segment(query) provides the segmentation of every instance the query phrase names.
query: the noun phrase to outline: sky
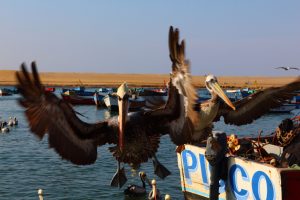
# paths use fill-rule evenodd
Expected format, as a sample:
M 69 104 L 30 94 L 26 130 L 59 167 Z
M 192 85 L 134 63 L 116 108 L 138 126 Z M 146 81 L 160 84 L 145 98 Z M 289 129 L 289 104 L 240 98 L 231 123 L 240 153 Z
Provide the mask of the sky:
M 268 76 L 282 76 L 299 75 L 300 71 L 285 71 L 273 68 L 283 66 L 300 67 L 300 1 L 268 0 L 228 0 L 224 1 L 208 0 L 154 0 L 150 1 L 134 0 L 121 1 L 113 0 L 42 0 L 0 0 L 0 70 L 8 69 L 17 70 L 22 62 L 30 63 L 33 59 L 37 62 L 39 71 L 48 72 L 84 72 L 107 73 L 153 73 L 166 74 L 171 71 L 168 49 L 168 32 L 171 25 L 180 29 L 180 38 L 186 40 L 186 57 L 191 61 L 191 74 L 196 75 L 202 75 L 211 73 L 219 76 L 234 75 L 253 76 L 257 75 Z

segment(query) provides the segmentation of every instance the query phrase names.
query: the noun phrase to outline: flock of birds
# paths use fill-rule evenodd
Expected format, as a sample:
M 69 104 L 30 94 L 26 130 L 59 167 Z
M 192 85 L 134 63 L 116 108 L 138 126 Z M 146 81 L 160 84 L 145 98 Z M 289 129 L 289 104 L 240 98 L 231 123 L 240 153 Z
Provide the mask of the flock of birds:
M 21 64 L 21 70 L 16 72 L 17 82 L 17 87 L 21 95 L 19 102 L 25 108 L 25 112 L 31 131 L 41 139 L 48 133 L 49 147 L 54 149 L 62 158 L 68 160 L 77 165 L 88 165 L 94 163 L 97 158 L 97 147 L 106 144 L 111 144 L 109 150 L 117 161 L 117 171 L 111 182 L 112 186 L 122 187 L 127 181 L 124 168 L 121 163 L 126 163 L 132 166 L 137 166 L 154 158 L 154 173 L 163 179 L 171 173 L 156 159 L 156 153 L 159 147 L 161 136 L 166 134 L 170 136 L 172 142 L 179 147 L 187 143 L 198 144 L 206 140 L 213 130 L 213 123 L 223 117 L 226 124 L 240 125 L 249 124 L 266 113 L 272 108 L 277 107 L 293 96 L 295 91 L 300 90 L 300 78 L 282 87 L 273 87 L 262 90 L 234 103 L 230 101 L 219 85 L 216 76 L 208 75 L 205 82 L 206 88 L 211 94 L 211 99 L 198 104 L 196 89 L 192 84 L 192 77 L 190 73 L 190 63 L 185 56 L 185 42 L 179 40 L 179 30 L 170 26 L 169 35 L 169 51 L 172 64 L 168 89 L 168 100 L 165 105 L 153 109 L 146 109 L 136 112 L 128 113 L 128 88 L 126 84 L 122 84 L 117 91 L 119 107 L 119 115 L 96 123 L 87 123 L 79 119 L 76 112 L 70 105 L 52 93 L 46 93 L 40 80 L 35 61 L 31 65 L 32 73 L 29 73 L 25 64 Z
M 6 123 L 6 121 L 0 121 L 1 134 L 2 133 L 6 133 L 10 132 L 10 128 L 9 127 L 17 126 L 18 125 L 18 121 L 16 117 L 9 117 L 9 119 Z

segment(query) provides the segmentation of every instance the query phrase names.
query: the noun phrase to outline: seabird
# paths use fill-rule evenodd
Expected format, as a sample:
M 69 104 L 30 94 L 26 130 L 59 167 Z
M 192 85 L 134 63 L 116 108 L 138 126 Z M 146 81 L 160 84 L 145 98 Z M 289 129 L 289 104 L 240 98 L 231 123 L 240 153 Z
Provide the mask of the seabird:
M 213 127 L 213 122 L 218 121 L 223 117 L 225 123 L 239 126 L 251 123 L 266 113 L 271 109 L 282 105 L 285 101 L 290 99 L 294 96 L 296 91 L 300 89 L 300 78 L 297 78 L 295 81 L 280 87 L 271 87 L 264 90 L 261 90 L 242 99 L 232 103 L 221 88 L 216 77 L 212 75 L 207 75 L 205 83 L 207 89 L 211 95 L 211 99 L 200 103 L 200 104 L 195 106 L 195 110 L 191 111 L 197 114 L 190 115 L 197 118 L 190 121 L 193 121 L 193 131 L 191 136 L 187 142 L 196 143 L 205 140 L 212 131 Z
M 142 196 L 146 195 L 146 185 L 145 180 L 146 182 L 146 176 L 145 172 L 139 172 L 139 176 L 142 183 L 142 186 L 137 185 L 133 184 L 128 186 L 124 191 L 124 194 L 130 196 L 135 197 Z
M 171 173 L 157 161 L 155 155 L 159 146 L 161 135 L 170 134 L 173 139 L 176 134 L 176 127 L 185 124 L 186 114 L 189 114 L 192 104 L 186 102 L 194 102 L 196 96 L 193 91 L 188 88 L 191 84 L 191 77 L 189 73 L 189 63 L 185 60 L 184 49 L 184 41 L 180 44 L 177 43 L 179 35 L 178 28 L 175 32 L 177 40 L 170 45 L 170 56 L 172 63 L 172 73 L 170 73 L 170 82 L 168 88 L 168 99 L 165 105 L 159 108 L 148 110 L 143 110 L 128 114 L 128 102 L 127 85 L 123 84 L 118 92 L 119 115 L 96 123 L 87 123 L 81 120 L 73 109 L 69 104 L 52 93 L 46 93 L 40 80 L 35 62 L 31 63 L 32 73 L 29 73 L 24 63 L 21 66 L 21 70 L 16 73 L 17 87 L 21 95 L 19 102 L 25 109 L 25 114 L 29 123 L 30 130 L 41 139 L 47 134 L 50 148 L 54 148 L 57 153 L 64 159 L 68 160 L 77 165 L 86 165 L 94 163 L 97 158 L 97 147 L 108 143 L 113 145 L 109 149 L 118 162 L 118 168 L 117 172 L 112 180 L 111 185 L 120 187 L 126 183 L 125 169 L 121 167 L 121 163 L 127 163 L 137 166 L 150 158 L 154 159 L 156 168 L 161 168 L 155 170 L 156 174 L 163 178 Z M 169 36 L 172 36 L 173 28 L 171 27 Z

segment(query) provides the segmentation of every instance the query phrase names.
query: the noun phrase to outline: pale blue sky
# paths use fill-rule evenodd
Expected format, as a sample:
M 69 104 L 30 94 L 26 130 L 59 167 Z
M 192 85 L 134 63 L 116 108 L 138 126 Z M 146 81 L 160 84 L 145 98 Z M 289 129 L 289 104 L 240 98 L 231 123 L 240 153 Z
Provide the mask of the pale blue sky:
M 277 66 L 293 66 L 300 67 L 300 1 L 268 0 L 225 0 L 221 1 L 183 0 L 160 0 L 146 1 L 138 0 L 124 1 L 110 0 L 104 1 L 84 0 L 0 0 L 0 69 L 18 69 L 21 62 L 37 61 L 40 71 L 54 71 L 112 73 L 169 73 L 170 67 L 167 42 L 168 30 L 170 25 L 180 28 L 181 38 L 185 38 L 187 45 L 187 57 L 191 62 L 192 74 L 197 75 L 212 73 L 218 75 L 299 75 L 300 71 L 293 71 L 289 72 L 273 69 Z

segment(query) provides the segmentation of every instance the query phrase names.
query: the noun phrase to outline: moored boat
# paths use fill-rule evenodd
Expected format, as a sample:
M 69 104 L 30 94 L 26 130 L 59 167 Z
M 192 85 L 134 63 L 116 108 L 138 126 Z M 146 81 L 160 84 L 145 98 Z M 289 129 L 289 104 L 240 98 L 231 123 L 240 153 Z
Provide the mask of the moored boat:
M 55 92 L 55 87 L 45 87 L 45 91 L 48 92 Z
M 11 90 L 6 88 L 1 88 L 0 91 L 0 96 L 11 96 L 13 94 Z
M 67 91 L 63 93 L 61 93 L 62 98 L 66 101 L 74 105 L 95 105 L 95 99 L 94 94 L 96 93 L 91 93 L 91 95 L 80 95 L 76 93 L 73 91 Z M 97 101 L 101 104 L 102 104 L 104 96 L 104 95 L 98 93 L 98 95 L 96 97 Z
M 153 88 L 142 88 L 141 90 L 137 92 L 137 96 L 145 101 L 145 105 L 149 108 L 154 108 L 159 107 L 163 105 L 167 102 L 168 93 L 167 89 Z
M 103 100 L 107 108 L 111 111 L 118 111 L 118 98 L 114 93 L 110 93 L 105 96 L 104 96 Z M 145 100 L 141 98 L 137 98 L 136 97 L 132 98 L 129 98 L 129 109 L 130 111 L 134 111 L 139 109 L 145 106 Z
M 220 184 L 219 193 L 220 191 L 219 199 L 265 199 L 269 200 L 278 199 L 297 199 L 297 192 L 300 185 L 300 170 L 295 170 L 288 168 L 276 168 L 269 164 L 266 164 L 238 157 L 230 156 L 228 160 L 228 177 L 225 184 L 225 182 L 220 180 Z M 178 165 L 180 172 L 182 190 L 186 199 L 209 199 L 210 169 L 210 167 L 205 157 L 205 148 L 191 145 L 185 145 L 184 150 L 180 153 L 178 153 Z

